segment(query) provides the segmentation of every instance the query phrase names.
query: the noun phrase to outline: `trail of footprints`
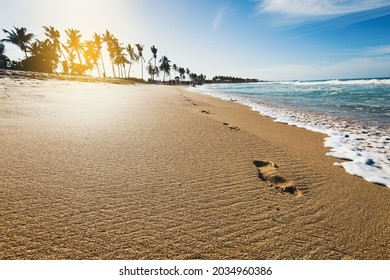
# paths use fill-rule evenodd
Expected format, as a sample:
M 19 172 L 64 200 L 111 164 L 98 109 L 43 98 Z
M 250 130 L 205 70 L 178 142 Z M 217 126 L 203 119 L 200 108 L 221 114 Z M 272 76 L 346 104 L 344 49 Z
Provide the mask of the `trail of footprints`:
M 278 191 L 282 193 L 287 193 L 298 197 L 302 195 L 301 190 L 295 186 L 294 182 L 286 179 L 277 174 L 277 170 L 279 167 L 273 162 L 254 160 L 253 163 L 256 167 L 258 172 L 258 176 L 261 181 L 265 181 L 272 187 Z M 230 124 L 224 121 L 223 124 L 232 130 L 237 131 L 241 129 L 236 126 Z M 200 106 L 199 104 L 193 103 L 188 97 L 184 96 L 182 97 L 187 101 L 192 102 L 192 106 Z M 210 110 L 201 110 L 201 113 L 206 114 L 210 114 Z
M 226 122 L 223 122 L 223 126 L 224 125 L 231 129 L 232 130 L 236 131 L 240 130 L 240 128 L 236 126 L 230 124 Z M 193 106 L 200 106 L 202 105 L 192 102 L 193 101 L 191 99 L 183 95 L 182 96 L 186 101 L 191 102 Z M 201 110 L 201 113 L 206 114 L 210 114 L 210 111 L 208 110 Z
M 300 197 L 302 193 L 295 185 L 293 181 L 286 180 L 286 179 L 278 175 L 277 172 L 278 166 L 274 162 L 260 161 L 256 160 L 252 162 L 257 167 L 258 175 L 259 179 L 266 182 L 278 191 L 284 193 L 288 193 Z

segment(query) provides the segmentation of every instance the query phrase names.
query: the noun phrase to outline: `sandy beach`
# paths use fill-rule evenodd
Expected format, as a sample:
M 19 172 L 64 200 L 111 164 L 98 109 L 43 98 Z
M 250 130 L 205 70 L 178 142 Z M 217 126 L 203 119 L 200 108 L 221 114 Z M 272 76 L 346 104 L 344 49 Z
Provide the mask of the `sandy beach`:
M 46 80 L 2 75 L 0 82 L 0 259 L 390 259 L 390 190 L 349 174 L 333 164 L 341 160 L 325 156 L 328 149 L 324 147 L 324 135 L 279 123 L 252 111 L 246 106 L 190 92 L 183 86 L 145 85 L 130 85 Z

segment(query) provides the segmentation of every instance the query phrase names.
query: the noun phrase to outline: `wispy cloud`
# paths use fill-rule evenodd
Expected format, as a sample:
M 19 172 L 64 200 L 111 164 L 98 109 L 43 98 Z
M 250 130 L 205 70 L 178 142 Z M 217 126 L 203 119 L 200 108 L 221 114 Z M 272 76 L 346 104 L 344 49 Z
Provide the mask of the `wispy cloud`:
M 258 0 L 257 12 L 260 13 L 278 16 L 273 18 L 275 24 L 282 26 L 303 24 L 315 21 L 319 21 L 342 16 L 367 12 L 371 12 L 370 17 L 372 18 L 383 15 L 384 11 L 379 10 L 382 8 L 386 8 L 385 14 L 390 14 L 390 4 L 388 0 Z M 366 16 L 362 16 L 362 21 L 368 17 Z M 377 13 L 372 13 L 372 11 L 377 11 Z
M 378 58 L 383 57 L 390 58 L 390 45 L 376 45 L 378 46 L 373 46 L 354 49 L 345 49 L 344 52 L 356 57 L 365 58 Z
M 368 48 L 363 52 L 367 55 L 373 56 L 377 56 L 390 55 L 390 45 L 383 45 L 381 46 L 370 47 Z
M 213 19 L 212 25 L 213 29 L 213 32 L 215 32 L 219 27 L 223 19 L 226 14 L 227 10 L 227 7 L 225 6 L 220 8 L 219 8 L 216 14 Z

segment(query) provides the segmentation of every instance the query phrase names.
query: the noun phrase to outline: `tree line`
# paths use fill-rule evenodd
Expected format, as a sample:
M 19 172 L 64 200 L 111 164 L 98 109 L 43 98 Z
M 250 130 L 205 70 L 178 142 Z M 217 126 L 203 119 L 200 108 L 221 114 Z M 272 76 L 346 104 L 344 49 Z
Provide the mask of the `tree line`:
M 257 82 L 262 82 L 263 80 L 248 78 L 244 78 L 228 76 L 215 76 L 212 78 L 212 82 L 215 83 L 240 83 Z
M 144 45 L 139 43 L 133 45 L 129 43 L 125 45 L 121 43 L 114 35 L 107 30 L 102 34 L 94 33 L 91 39 L 83 41 L 82 36 L 79 30 L 71 28 L 65 30 L 66 38 L 66 42 L 60 42 L 60 32 L 52 26 L 48 27 L 44 26 L 45 36 L 45 40 L 34 39 L 36 35 L 29 33 L 25 27 L 18 28 L 14 26 L 13 30 L 2 29 L 6 36 L 6 38 L 0 40 L 0 69 L 6 69 L 50 73 L 61 73 L 75 75 L 86 75 L 95 69 L 100 77 L 107 77 L 107 67 L 110 67 L 114 78 L 130 78 L 131 69 L 135 62 L 141 65 L 141 79 L 144 79 Z M 182 81 L 188 78 L 194 83 L 202 83 L 206 80 L 206 76 L 202 74 L 200 75 L 191 72 L 188 68 L 180 67 L 175 64 L 171 65 L 171 61 L 165 55 L 160 58 L 157 66 L 157 55 L 158 49 L 153 45 L 150 49 L 152 56 L 148 61 L 145 69 L 150 76 L 150 81 L 155 81 L 156 77 L 163 75 L 163 82 L 167 76 L 171 79 L 171 71 L 175 71 L 175 76 L 178 75 Z M 18 46 L 24 54 L 24 58 L 19 60 L 10 60 L 5 54 L 5 47 L 4 43 L 9 43 Z M 108 54 L 110 65 L 106 65 L 102 54 L 104 51 Z

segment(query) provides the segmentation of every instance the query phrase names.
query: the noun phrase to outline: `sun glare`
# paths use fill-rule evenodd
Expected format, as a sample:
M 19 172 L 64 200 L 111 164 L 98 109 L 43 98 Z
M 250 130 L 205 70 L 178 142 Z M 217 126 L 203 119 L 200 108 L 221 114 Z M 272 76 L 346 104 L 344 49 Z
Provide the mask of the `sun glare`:
M 50 23 L 60 29 L 63 28 L 74 28 L 79 29 L 84 36 L 90 36 L 92 32 L 97 32 L 98 29 L 104 29 L 108 23 L 107 20 L 110 15 L 115 12 L 115 1 L 79 1 L 75 0 L 61 1 L 52 1 L 40 0 L 45 3 L 35 5 L 41 14 L 43 12 L 51 17 L 52 23 Z M 58 9 L 60 9 L 60 13 L 58 13 Z
M 77 126 L 85 127 L 96 126 L 94 125 L 102 126 L 109 125 L 116 116 L 116 113 L 121 110 L 124 105 L 122 98 L 126 98 L 127 92 L 123 86 L 119 85 L 98 84 L 71 82 L 56 82 L 56 89 L 52 98 L 56 98 L 58 106 L 55 110 L 56 119 L 61 121 L 66 124 L 77 124 Z M 52 88 L 51 83 L 47 81 L 46 85 L 48 88 Z

